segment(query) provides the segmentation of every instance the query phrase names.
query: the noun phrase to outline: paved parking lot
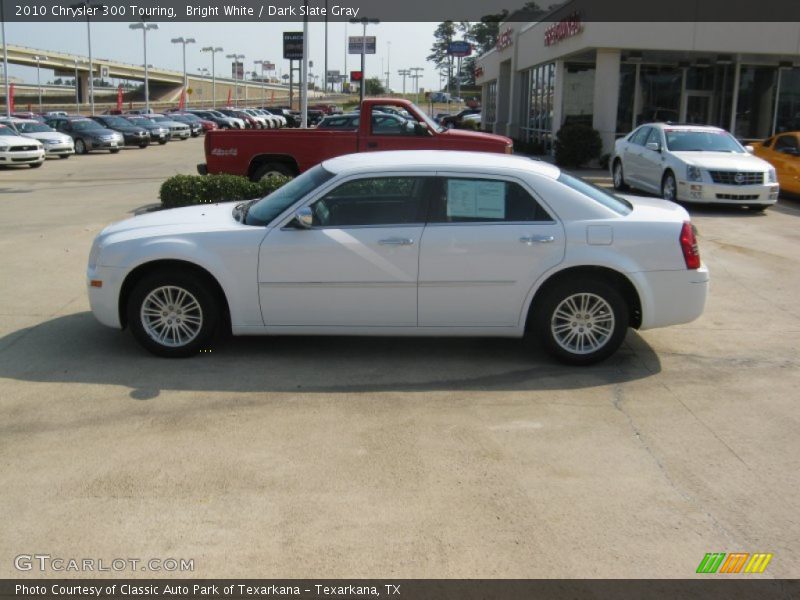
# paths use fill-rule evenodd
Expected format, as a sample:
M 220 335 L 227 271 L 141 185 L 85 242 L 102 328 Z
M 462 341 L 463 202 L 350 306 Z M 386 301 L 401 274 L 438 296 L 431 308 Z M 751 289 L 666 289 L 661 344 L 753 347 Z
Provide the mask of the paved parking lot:
M 146 355 L 129 335 L 99 326 L 88 311 L 83 272 L 91 239 L 103 227 L 157 201 L 158 186 L 169 174 L 192 173 L 202 158 L 202 138 L 147 149 L 50 161 L 40 170 L 0 170 L 0 459 L 0 498 L 4 516 L 0 530 L 0 577 L 15 577 L 14 556 L 38 553 L 67 558 L 194 558 L 194 576 L 337 577 L 691 577 L 706 552 L 773 552 L 765 577 L 800 577 L 800 443 L 798 343 L 800 336 L 800 201 L 784 200 L 764 215 L 729 209 L 695 209 L 702 254 L 713 276 L 706 315 L 690 325 L 631 334 L 619 354 L 599 367 L 567 368 L 513 340 L 456 339 L 234 338 L 193 359 L 172 362 Z

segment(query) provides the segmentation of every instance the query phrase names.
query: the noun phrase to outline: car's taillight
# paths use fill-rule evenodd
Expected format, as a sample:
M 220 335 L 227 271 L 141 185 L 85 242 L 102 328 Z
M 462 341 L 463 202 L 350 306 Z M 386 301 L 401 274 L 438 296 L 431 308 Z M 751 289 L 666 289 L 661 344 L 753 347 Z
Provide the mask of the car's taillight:
M 693 225 L 689 222 L 684 222 L 681 230 L 680 239 L 680 243 L 687 269 L 696 269 L 700 268 L 701 264 L 699 249 Z

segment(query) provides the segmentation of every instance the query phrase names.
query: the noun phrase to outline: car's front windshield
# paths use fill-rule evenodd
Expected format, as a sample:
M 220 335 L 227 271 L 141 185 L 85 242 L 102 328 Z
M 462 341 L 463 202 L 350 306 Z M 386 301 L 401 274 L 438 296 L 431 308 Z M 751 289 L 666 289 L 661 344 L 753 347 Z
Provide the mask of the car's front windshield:
M 736 139 L 728 133 L 722 131 L 672 130 L 666 129 L 665 133 L 667 149 L 671 151 L 698 151 L 743 153 L 747 152 Z
M 416 113 L 420 115 L 424 121 L 428 126 L 430 130 L 435 131 L 443 131 L 446 129 L 434 121 L 421 109 L 414 104 L 412 104 L 413 108 L 414 108 Z M 410 113 L 411 119 L 415 118 L 414 113 Z
M 157 126 L 155 122 L 150 119 L 146 118 L 129 118 L 128 121 L 136 125 L 146 127 L 152 127 Z
M 31 122 L 29 123 L 17 123 L 16 126 L 18 130 L 22 133 L 54 132 L 54 129 L 44 124 L 36 122 Z
M 169 119 L 165 117 L 161 116 L 154 116 L 150 118 L 152 119 L 151 120 L 158 123 L 164 123 L 169 121 Z
M 75 131 L 98 130 L 103 128 L 100 124 L 94 121 L 86 119 L 88 120 L 78 120 L 72 121 L 72 126 Z
M 130 127 L 131 123 L 120 117 L 105 117 L 104 122 L 110 127 Z
M 16 136 L 17 134 L 15 131 L 8 127 L 3 125 L 0 125 L 0 136 Z
M 313 190 L 332 178 L 334 174 L 324 169 L 321 165 L 317 165 L 284 185 L 252 205 L 247 213 L 246 220 L 246 225 L 267 225 L 280 214 Z

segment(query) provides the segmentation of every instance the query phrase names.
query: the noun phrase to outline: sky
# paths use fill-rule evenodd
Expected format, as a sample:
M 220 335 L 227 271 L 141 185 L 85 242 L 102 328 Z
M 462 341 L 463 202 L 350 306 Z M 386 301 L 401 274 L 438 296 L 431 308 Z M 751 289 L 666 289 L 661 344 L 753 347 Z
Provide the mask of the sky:
M 200 53 L 202 46 L 222 46 L 225 52 L 216 54 L 217 73 L 230 75 L 230 60 L 224 58 L 224 54 L 245 54 L 245 69 L 253 71 L 253 60 L 272 61 L 287 74 L 289 62 L 282 59 L 282 31 L 302 31 L 303 23 L 208 23 L 204 22 L 176 23 L 159 23 L 159 30 L 147 32 L 148 63 L 163 68 L 182 71 L 182 45 L 169 42 L 174 37 L 194 37 L 198 43 L 187 46 L 187 70 L 194 74 L 202 67 L 211 68 L 211 53 Z M 426 89 L 438 89 L 439 77 L 433 64 L 424 59 L 429 54 L 436 23 L 383 23 L 367 26 L 367 35 L 377 35 L 377 53 L 366 57 L 366 76 L 371 77 L 386 69 L 387 60 L 390 67 L 390 85 L 393 90 L 401 91 L 403 79 L 397 75 L 397 70 L 415 67 L 424 67 L 419 85 Z M 73 23 L 7 23 L 5 27 L 9 45 L 20 45 L 48 51 L 59 51 L 88 56 L 86 22 Z M 93 58 L 105 58 L 143 65 L 142 31 L 129 30 L 128 23 L 93 23 L 91 27 Z M 338 22 L 328 24 L 328 69 L 344 71 L 345 27 L 348 35 L 361 35 L 363 26 Z M 322 76 L 324 60 L 324 22 L 310 22 L 309 27 L 309 58 L 315 65 L 308 71 Z M 9 74 L 31 82 L 36 81 L 36 69 L 9 64 Z M 348 55 L 347 71 L 359 69 L 360 55 Z M 53 80 L 53 72 L 42 69 L 42 81 Z M 407 91 L 411 91 L 411 80 L 406 80 Z

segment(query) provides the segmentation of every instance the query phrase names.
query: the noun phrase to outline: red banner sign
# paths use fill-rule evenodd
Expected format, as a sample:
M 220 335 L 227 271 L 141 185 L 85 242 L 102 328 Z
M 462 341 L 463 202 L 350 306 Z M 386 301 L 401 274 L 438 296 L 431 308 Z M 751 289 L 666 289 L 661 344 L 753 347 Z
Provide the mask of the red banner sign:
M 15 104 L 14 100 L 15 90 L 15 84 L 10 82 L 9 87 L 9 96 L 8 100 L 9 110 L 11 113 L 15 112 Z
M 123 103 L 123 90 L 122 85 L 118 86 L 117 95 L 116 109 L 121 112 L 122 111 Z

